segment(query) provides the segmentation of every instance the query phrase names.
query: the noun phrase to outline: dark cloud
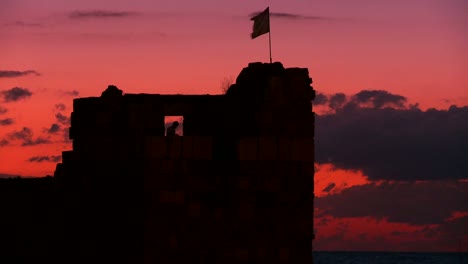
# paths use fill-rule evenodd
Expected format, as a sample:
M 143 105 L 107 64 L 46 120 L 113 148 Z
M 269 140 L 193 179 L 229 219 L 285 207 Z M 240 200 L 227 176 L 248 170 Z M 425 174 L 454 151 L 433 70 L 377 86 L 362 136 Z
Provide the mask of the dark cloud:
M 51 125 L 51 127 L 45 131 L 46 133 L 51 134 L 59 134 L 64 137 L 63 138 L 63 142 L 64 142 L 68 143 L 72 141 L 69 138 L 69 127 L 71 122 L 70 117 L 69 117 L 61 113 L 66 110 L 66 106 L 63 103 L 59 103 L 55 105 L 55 110 L 60 111 L 55 114 L 55 116 L 57 123 Z
M 66 127 L 62 129 L 63 135 L 63 139 L 65 143 L 70 143 L 71 141 L 69 133 L 70 128 L 68 127 Z
M 65 125 L 69 125 L 70 123 L 70 118 L 66 116 L 61 113 L 57 113 L 55 116 L 58 123 Z
M 392 235 L 397 236 L 407 235 L 409 233 L 407 232 L 398 231 L 395 231 L 391 232 Z
M 338 93 L 333 95 L 328 98 L 329 107 L 333 109 L 341 108 L 343 106 L 347 99 L 346 95 L 342 93 Z
M 3 114 L 7 113 L 8 111 L 8 109 L 1 106 L 0 107 L 0 115 Z
M 404 108 L 407 100 L 404 96 L 392 94 L 386 91 L 380 90 L 364 90 L 354 95 L 352 100 L 361 105 L 363 104 L 365 105 L 369 104 L 375 108 L 382 108 L 385 106 L 395 107 L 400 108 Z
M 35 139 L 33 137 L 33 133 L 31 129 L 27 127 L 23 127 L 23 129 L 19 131 L 15 131 L 9 134 L 9 139 L 14 140 L 18 140 L 22 142 L 21 145 L 24 146 L 32 146 L 42 144 L 46 144 L 50 143 L 50 140 L 42 137 L 39 137 Z
M 9 141 L 5 139 L 1 139 L 3 140 L 0 140 L 0 147 L 3 147 L 9 145 Z
M 76 97 L 79 96 L 79 91 L 75 90 L 70 90 L 72 91 L 65 91 L 64 90 L 63 95 L 68 96 Z
M 274 12 L 270 12 L 270 17 L 293 20 L 325 20 L 330 19 L 330 18 L 318 16 L 312 16 L 296 14 L 292 13 Z M 249 16 L 250 18 L 255 16 L 259 14 L 264 11 L 259 11 L 257 12 L 251 13 Z
M 20 21 L 15 21 L 13 22 L 12 22 L 4 24 L 5 26 L 22 27 L 40 27 L 43 25 L 39 23 L 30 22 Z
M 332 182 L 333 183 L 328 184 L 327 187 L 326 187 L 321 191 L 326 192 L 327 192 L 327 193 L 331 191 L 336 185 L 336 184 Z
M 5 126 L 12 125 L 14 122 L 15 121 L 11 118 L 8 118 L 4 119 L 0 119 L 0 126 Z
M 330 19 L 326 17 L 316 16 L 312 16 L 302 15 L 290 13 L 283 13 L 273 12 L 269 14 L 271 15 L 269 16 L 274 17 L 287 19 L 291 19 L 298 20 L 296 19 L 309 20 L 321 20 Z
M 53 123 L 49 129 L 46 129 L 46 132 L 49 134 L 55 134 L 61 131 L 59 130 L 61 129 L 60 125 L 54 123 L 54 125 Z
M 57 156 L 35 156 L 28 159 L 27 161 L 32 162 L 39 162 L 37 163 L 44 162 L 59 162 L 61 160 L 61 156 L 59 155 Z
M 10 134 L 10 138 L 14 140 L 27 140 L 31 138 L 32 138 L 32 132 L 30 128 L 24 127 L 22 130 L 18 131 L 16 131 Z
M 0 126 L 5 126 L 12 125 L 14 123 L 14 119 L 10 118 L 5 118 L 7 119 L 0 119 Z
M 78 11 L 74 11 L 69 14 L 69 18 L 73 19 L 77 19 L 98 18 L 124 18 L 138 15 L 140 14 L 136 12 L 122 11 L 116 11 L 96 10 L 92 10 L 82 11 L 76 10 Z
M 66 106 L 62 103 L 59 103 L 55 105 L 55 109 L 59 111 L 63 111 L 66 110 Z
M 28 97 L 32 96 L 32 92 L 25 88 L 17 87 L 15 87 L 8 90 L 0 91 L 0 94 L 5 102 L 12 102 L 27 98 Z
M 348 226 L 344 232 L 338 229 L 330 235 L 325 233 L 320 233 L 320 229 L 316 240 L 314 240 L 314 249 L 318 251 L 324 251 L 335 250 L 338 248 L 348 251 L 371 251 L 380 252 L 385 251 L 391 248 L 396 251 L 415 252 L 429 251 L 450 252 L 456 250 L 460 250 L 460 242 L 466 241 L 467 237 L 466 227 L 468 223 L 468 217 L 462 217 L 456 219 L 450 220 L 438 225 L 426 226 L 416 226 L 407 231 L 394 231 L 387 235 L 383 235 L 373 232 L 357 234 L 352 226 Z M 350 255 L 343 253 L 342 256 L 345 260 Z M 458 256 L 455 256 L 454 263 L 457 262 Z M 387 229 L 386 225 L 379 228 Z M 381 230 L 385 233 L 389 230 Z
M 16 175 L 10 174 L 0 173 L 0 178 L 16 178 L 21 177 L 20 175 Z
M 439 234 L 439 239 L 438 243 L 440 244 L 440 248 L 444 248 L 444 246 L 447 248 L 456 248 L 460 249 L 460 242 L 464 240 L 465 242 L 468 235 L 468 216 L 464 216 L 459 218 L 458 218 L 447 221 L 445 223 L 431 229 L 426 230 L 428 236 L 433 233 Z M 465 248 L 466 251 L 466 245 Z
M 328 97 L 325 95 L 321 93 L 317 93 L 314 100 L 313 99 L 313 104 L 316 105 L 325 105 L 328 101 Z
M 381 108 L 385 105 L 392 104 L 400 107 L 404 99 L 398 96 L 386 96 L 378 98 L 366 95 L 352 99 L 343 104 L 341 99 L 331 105 L 338 106 L 335 113 L 316 116 L 316 161 L 320 163 L 333 163 L 337 168 L 360 170 L 372 180 L 419 180 L 460 179 L 467 178 L 468 172 L 468 161 L 466 155 L 468 151 L 468 107 L 461 108 L 453 106 L 448 110 L 440 110 L 430 109 L 426 111 L 422 111 L 416 107 L 407 107 L 403 109 Z M 360 106 L 358 102 L 371 102 L 371 107 Z M 340 93 L 337 98 L 342 98 Z
M 39 137 L 33 140 L 22 142 L 22 146 L 32 146 L 42 144 L 48 144 L 52 142 L 49 139 L 41 137 Z
M 41 74 L 36 71 L 32 70 L 22 71 L 10 71 L 12 70 L 2 71 L 0 69 L 0 78 L 11 78 L 20 77 L 28 75 L 33 75 L 40 76 Z
M 323 216 L 344 217 L 373 217 L 379 219 L 385 219 L 390 222 L 406 223 L 413 225 L 440 224 L 450 218 L 455 211 L 468 211 L 468 182 L 458 181 L 428 181 L 426 182 L 386 182 L 379 184 L 373 183 L 364 185 L 352 186 L 338 193 L 321 197 L 315 198 L 315 205 L 319 210 Z
M 407 98 L 403 96 L 390 93 L 386 91 L 382 90 L 364 90 L 352 96 L 347 96 L 343 93 L 338 93 L 330 95 L 326 95 L 321 93 L 318 93 L 314 101 L 314 105 L 323 105 L 327 103 L 330 110 L 336 111 L 345 108 L 347 109 L 359 107 L 366 108 L 375 108 L 379 109 L 388 107 L 401 109 L 408 108 L 407 104 Z M 408 107 L 414 107 L 413 105 Z

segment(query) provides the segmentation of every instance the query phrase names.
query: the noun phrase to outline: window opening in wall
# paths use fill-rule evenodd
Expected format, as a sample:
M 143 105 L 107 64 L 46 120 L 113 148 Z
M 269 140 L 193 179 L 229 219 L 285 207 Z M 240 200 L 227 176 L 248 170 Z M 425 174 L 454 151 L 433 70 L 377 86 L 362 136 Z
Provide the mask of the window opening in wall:
M 183 116 L 165 116 L 165 121 L 164 119 L 165 125 L 165 136 L 174 136 L 172 135 L 179 136 L 183 136 Z

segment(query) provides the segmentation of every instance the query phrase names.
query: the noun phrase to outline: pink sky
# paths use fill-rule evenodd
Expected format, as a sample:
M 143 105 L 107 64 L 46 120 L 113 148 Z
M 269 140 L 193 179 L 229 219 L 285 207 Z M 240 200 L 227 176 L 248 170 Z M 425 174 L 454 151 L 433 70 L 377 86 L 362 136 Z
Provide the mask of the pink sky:
M 0 121 L 10 117 L 15 123 L 0 127 L 0 140 L 25 126 L 33 130 L 33 138 L 44 136 L 44 129 L 50 128 L 59 112 L 68 117 L 72 109 L 72 99 L 78 97 L 99 96 L 109 83 L 116 85 L 126 93 L 146 93 L 217 94 L 222 92 L 221 83 L 225 77 L 235 77 L 249 62 L 269 60 L 267 34 L 251 41 L 252 22 L 248 19 L 251 13 L 270 7 L 272 48 L 273 60 L 282 62 L 285 67 L 304 67 L 309 69 L 315 90 L 328 94 L 340 92 L 353 94 L 365 89 L 384 90 L 407 97 L 410 103 L 419 103 L 422 109 L 432 108 L 445 109 L 454 104 L 460 106 L 468 105 L 468 57 L 466 32 L 468 4 L 465 0 L 414 0 L 396 1 L 374 0 L 260 1 L 221 1 L 209 0 L 189 1 L 59 0 L 0 0 L 0 71 L 36 71 L 41 75 L 30 74 L 15 78 L 0 78 L 0 92 L 19 86 L 32 92 L 32 96 L 13 102 L 0 102 L 0 106 L 9 110 L 0 116 Z M 27 176 L 40 176 L 53 173 L 55 162 L 27 162 L 30 157 L 45 155 L 54 156 L 72 147 L 59 135 L 49 135 L 52 143 L 23 147 L 15 143 L 0 148 L 0 173 Z M 367 183 L 365 175 L 360 175 L 358 180 L 345 186 Z M 322 247 L 342 249 L 343 245 L 335 242 Z M 56 110 L 55 105 L 61 103 L 66 106 L 66 110 Z M 331 171 L 330 176 L 339 178 L 342 172 Z M 274 16 L 282 12 L 287 16 Z
M 422 109 L 433 107 L 447 109 L 451 104 L 464 105 L 468 104 L 468 77 L 465 73 L 468 68 L 468 52 L 464 49 L 467 39 L 464 29 L 467 21 L 464 15 L 467 6 L 464 1 L 364 1 L 315 1 L 311 3 L 287 3 L 280 1 L 259 1 L 252 4 L 222 3 L 215 1 L 140 1 L 136 4 L 132 1 L 66 1 L 1 0 L 0 23 L 0 70 L 36 70 L 41 76 L 30 75 L 19 78 L 0 78 L 0 91 L 22 86 L 35 94 L 26 100 L 8 105 L 9 115 L 15 117 L 15 125 L 1 127 L 0 136 L 26 126 L 38 131 L 54 122 L 53 108 L 56 103 L 68 105 L 67 116 L 71 110 L 72 97 L 63 95 L 68 91 L 78 91 L 80 97 L 97 96 L 110 84 L 114 84 L 128 93 L 177 93 L 212 94 L 221 93 L 221 81 L 226 77 L 234 77 L 251 61 L 268 61 L 268 37 L 264 35 L 254 40 L 249 39 L 252 25 L 248 15 L 269 5 L 272 13 L 286 13 L 292 15 L 288 18 L 272 16 L 271 23 L 273 60 L 282 62 L 286 67 L 308 67 L 314 82 L 314 89 L 324 93 L 343 92 L 350 95 L 364 89 L 384 90 L 407 97 L 410 103 L 419 103 Z M 40 175 L 52 173 L 53 165 L 40 169 L 33 166 L 24 167 L 20 161 L 1 170 L 6 173 Z M 95 11 L 124 12 L 122 16 L 73 18 L 74 13 Z M 4 157 L 0 149 L 0 161 Z

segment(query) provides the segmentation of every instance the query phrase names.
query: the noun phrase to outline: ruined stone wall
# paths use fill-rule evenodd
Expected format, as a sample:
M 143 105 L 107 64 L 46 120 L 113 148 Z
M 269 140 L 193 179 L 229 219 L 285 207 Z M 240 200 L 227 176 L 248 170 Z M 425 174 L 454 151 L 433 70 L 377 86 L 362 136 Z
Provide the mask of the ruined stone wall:
M 147 260 L 156 261 L 189 261 L 182 258 L 188 250 L 204 260 L 200 263 L 310 263 L 312 243 L 313 195 L 311 188 L 313 184 L 313 139 L 307 138 L 266 137 L 240 139 L 236 160 L 215 160 L 210 149 L 198 149 L 197 146 L 211 146 L 211 138 L 185 137 L 148 137 L 146 147 L 145 176 L 145 200 L 147 204 L 145 212 L 145 255 Z M 156 249 L 161 247 L 167 255 L 159 255 Z
M 222 96 L 199 96 L 132 94 L 124 95 L 112 86 L 100 97 L 75 99 L 71 120 L 70 137 L 73 141 L 73 151 L 64 152 L 62 164 L 57 165 L 55 176 L 63 188 L 70 191 L 74 205 L 69 219 L 75 226 L 69 237 L 74 241 L 90 241 L 85 246 L 72 243 L 71 248 L 79 248 L 81 260 L 93 254 L 112 256 L 121 263 L 179 263 L 183 261 L 193 263 L 311 263 L 313 206 L 314 117 L 311 104 L 314 95 L 307 69 L 293 68 L 286 69 L 279 63 L 270 64 L 252 63 L 241 71 L 234 85 Z M 164 115 L 184 115 L 184 137 L 164 137 Z

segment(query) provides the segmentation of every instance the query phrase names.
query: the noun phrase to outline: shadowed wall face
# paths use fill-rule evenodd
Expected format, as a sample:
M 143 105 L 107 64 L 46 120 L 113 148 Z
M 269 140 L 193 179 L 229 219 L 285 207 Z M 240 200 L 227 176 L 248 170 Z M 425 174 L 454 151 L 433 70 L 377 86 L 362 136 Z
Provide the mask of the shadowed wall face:
M 103 256 L 118 248 L 116 259 L 144 259 L 150 262 L 178 263 L 195 259 L 203 263 L 244 263 L 252 260 L 258 263 L 311 263 L 313 204 L 313 169 L 314 153 L 312 100 L 314 96 L 307 70 L 298 68 L 284 69 L 280 63 L 268 64 L 252 63 L 239 74 L 235 84 L 222 96 L 123 94 L 115 87 L 110 87 L 98 98 L 81 98 L 74 101 L 70 133 L 74 141 L 74 150 L 63 154 L 63 164 L 57 165 L 56 176 L 65 189 L 73 190 L 77 197 L 82 197 L 80 211 L 83 221 L 77 224 L 81 227 L 76 236 L 82 241 L 87 236 L 96 238 L 83 251 L 84 255 L 96 252 L 100 244 L 106 244 L 106 250 L 101 249 Z M 184 136 L 165 137 L 165 116 L 183 116 Z M 112 229 L 118 229 L 120 236 L 109 235 Z M 110 224 L 105 224 L 112 219 L 119 219 Z

